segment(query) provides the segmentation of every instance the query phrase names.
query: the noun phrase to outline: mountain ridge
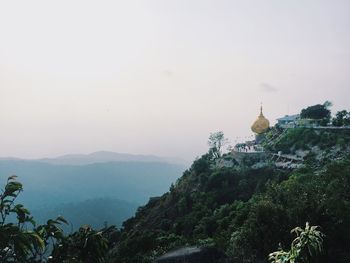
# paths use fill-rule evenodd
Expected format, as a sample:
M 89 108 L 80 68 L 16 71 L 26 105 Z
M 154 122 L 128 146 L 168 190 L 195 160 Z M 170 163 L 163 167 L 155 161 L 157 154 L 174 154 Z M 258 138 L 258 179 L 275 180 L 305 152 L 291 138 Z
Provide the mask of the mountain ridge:
M 30 159 L 14 157 L 4 157 L 0 158 L 0 160 L 9 161 L 14 160 L 31 161 L 35 161 L 52 164 L 63 165 L 84 165 L 96 163 L 119 162 L 159 162 L 173 164 L 187 165 L 188 161 L 180 158 L 174 157 L 162 157 L 154 155 L 136 154 L 122 153 L 110 151 L 96 151 L 91 153 L 85 154 L 69 154 L 61 155 L 56 157 L 48 158 L 40 158 Z

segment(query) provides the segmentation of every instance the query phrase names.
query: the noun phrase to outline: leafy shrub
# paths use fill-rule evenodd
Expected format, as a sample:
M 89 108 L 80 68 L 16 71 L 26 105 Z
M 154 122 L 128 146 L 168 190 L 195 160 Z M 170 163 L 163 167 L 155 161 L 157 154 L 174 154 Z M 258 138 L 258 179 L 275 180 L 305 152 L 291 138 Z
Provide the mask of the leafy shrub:
M 22 263 L 40 263 L 44 262 L 61 263 L 65 262 L 74 263 L 98 263 L 103 262 L 108 249 L 108 242 L 107 237 L 113 240 L 112 232 L 115 232 L 115 228 L 111 227 L 98 232 L 87 226 L 82 227 L 76 232 L 68 236 L 65 236 L 60 226 L 62 224 L 69 224 L 61 215 L 55 219 L 48 220 L 46 224 L 37 226 L 28 209 L 24 208 L 22 204 L 16 204 L 16 200 L 18 196 L 23 190 L 22 184 L 16 180 L 17 176 L 10 176 L 0 196 L 0 262 L 5 263 L 15 262 Z

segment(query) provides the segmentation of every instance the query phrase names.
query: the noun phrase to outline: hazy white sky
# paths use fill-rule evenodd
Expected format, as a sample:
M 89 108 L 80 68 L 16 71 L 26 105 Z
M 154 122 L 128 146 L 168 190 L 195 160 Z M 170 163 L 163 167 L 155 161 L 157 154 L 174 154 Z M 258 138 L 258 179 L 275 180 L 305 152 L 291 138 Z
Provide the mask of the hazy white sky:
M 250 126 L 258 114 L 260 102 L 264 103 L 264 114 L 272 121 L 281 115 L 297 113 L 305 106 L 331 100 L 335 105 L 332 110 L 350 109 L 350 0 L 240 0 L 115 0 L 111 1 L 73 0 L 10 1 L 0 0 L 0 156 L 14 156 L 32 158 L 73 153 L 87 153 L 99 150 L 181 157 L 191 159 L 207 150 L 206 140 L 210 132 L 222 130 L 233 144 L 237 138 L 251 135 Z

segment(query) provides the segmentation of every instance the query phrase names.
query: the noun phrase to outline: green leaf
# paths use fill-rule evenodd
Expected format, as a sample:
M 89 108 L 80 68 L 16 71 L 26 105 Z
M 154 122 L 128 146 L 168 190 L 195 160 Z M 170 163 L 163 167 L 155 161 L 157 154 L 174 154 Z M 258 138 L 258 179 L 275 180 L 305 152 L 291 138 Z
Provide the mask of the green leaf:
M 62 222 L 68 225 L 69 224 L 67 220 L 63 217 L 62 216 L 58 216 L 56 219 L 57 222 Z

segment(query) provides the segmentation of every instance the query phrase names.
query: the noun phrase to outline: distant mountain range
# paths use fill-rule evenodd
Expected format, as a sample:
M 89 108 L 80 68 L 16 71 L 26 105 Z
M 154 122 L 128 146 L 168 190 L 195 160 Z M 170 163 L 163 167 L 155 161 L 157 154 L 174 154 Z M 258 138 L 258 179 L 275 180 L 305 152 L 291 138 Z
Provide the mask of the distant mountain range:
M 96 163 L 117 162 L 156 162 L 186 165 L 188 164 L 188 161 L 180 158 L 170 157 L 160 157 L 153 155 L 145 155 L 133 154 L 119 153 L 108 151 L 98 151 L 88 154 L 69 154 L 52 158 L 33 159 L 29 161 L 37 161 L 51 164 L 64 165 L 84 165 Z M 12 157 L 6 157 L 4 158 L 0 158 L 0 160 L 28 160 L 24 159 Z
M 23 184 L 24 190 L 19 196 L 18 201 L 37 214 L 41 222 L 45 221 L 45 217 L 49 218 L 61 214 L 72 220 L 75 225 L 83 223 L 97 226 L 97 220 L 102 223 L 106 221 L 111 223 L 118 224 L 132 215 L 138 205 L 143 204 L 148 201 L 150 197 L 157 196 L 168 190 L 171 184 L 177 180 L 185 169 L 185 165 L 163 158 L 153 156 L 122 154 L 110 152 L 97 152 L 86 155 L 67 155 L 56 158 L 50 158 L 34 160 L 26 160 L 14 158 L 0 158 L 0 188 L 3 187 L 8 176 L 17 175 L 19 181 Z M 112 219 L 115 212 L 115 220 Z M 95 205 L 97 209 L 92 209 Z

